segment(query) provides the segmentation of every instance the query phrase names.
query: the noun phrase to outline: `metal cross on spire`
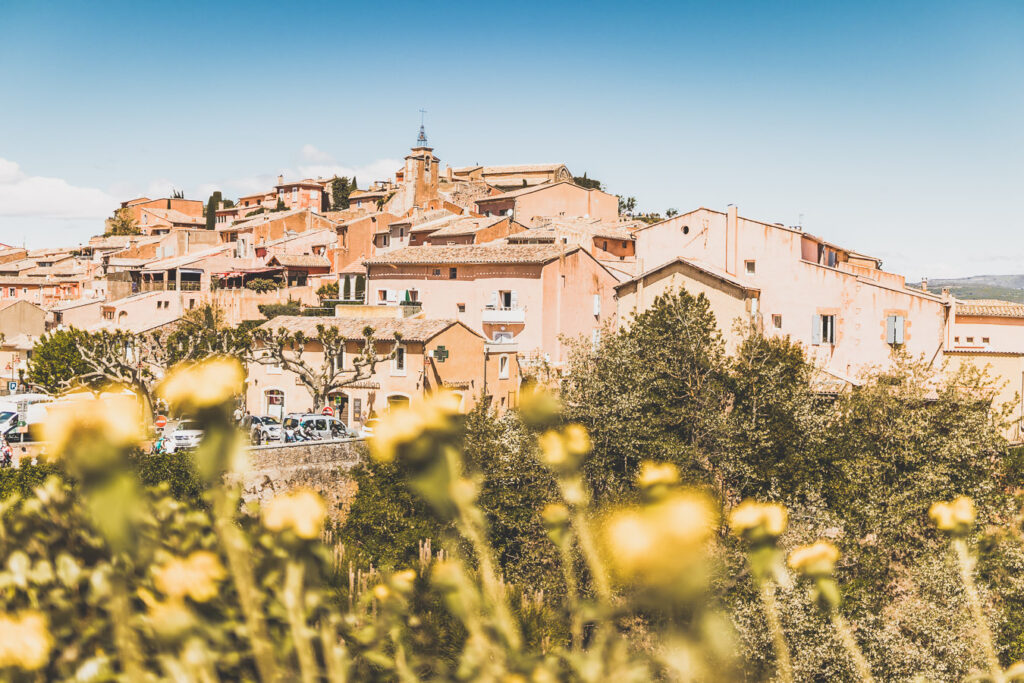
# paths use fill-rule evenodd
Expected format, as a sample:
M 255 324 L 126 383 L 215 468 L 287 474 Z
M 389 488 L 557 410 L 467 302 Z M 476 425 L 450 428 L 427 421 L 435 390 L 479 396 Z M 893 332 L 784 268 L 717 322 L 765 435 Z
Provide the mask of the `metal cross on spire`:
M 428 111 L 424 109 L 420 109 L 419 111 L 421 115 L 421 123 L 416 145 L 418 147 L 427 147 L 428 145 L 427 139 L 425 133 L 424 116 Z

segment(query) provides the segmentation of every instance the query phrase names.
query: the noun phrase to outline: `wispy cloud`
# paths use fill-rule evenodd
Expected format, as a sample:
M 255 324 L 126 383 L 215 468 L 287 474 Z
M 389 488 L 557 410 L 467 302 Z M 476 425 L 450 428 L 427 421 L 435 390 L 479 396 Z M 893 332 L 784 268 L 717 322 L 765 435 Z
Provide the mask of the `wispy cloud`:
M 0 157 L 0 216 L 70 219 L 100 219 L 109 215 L 118 204 L 118 200 L 103 190 L 96 188 L 75 186 L 60 178 L 30 175 L 24 172 L 18 163 Z

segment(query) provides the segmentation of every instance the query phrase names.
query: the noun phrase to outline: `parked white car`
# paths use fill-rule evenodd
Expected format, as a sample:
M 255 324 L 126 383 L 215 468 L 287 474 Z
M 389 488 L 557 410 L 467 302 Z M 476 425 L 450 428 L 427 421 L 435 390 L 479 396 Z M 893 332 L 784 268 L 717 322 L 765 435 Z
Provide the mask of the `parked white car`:
M 176 425 L 170 437 L 174 445 L 175 450 L 190 449 L 196 448 L 201 441 L 204 433 L 195 421 L 184 419 Z

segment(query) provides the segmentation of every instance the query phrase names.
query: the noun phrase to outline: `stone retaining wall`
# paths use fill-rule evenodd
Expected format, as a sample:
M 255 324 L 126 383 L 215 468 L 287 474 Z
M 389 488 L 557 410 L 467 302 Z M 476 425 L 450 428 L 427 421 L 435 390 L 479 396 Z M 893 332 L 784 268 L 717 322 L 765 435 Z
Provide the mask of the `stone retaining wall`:
M 363 458 L 364 446 L 362 440 L 344 440 L 278 444 L 248 448 L 249 466 L 243 481 L 243 496 L 246 501 L 257 501 L 264 503 L 278 493 L 298 488 L 308 488 L 320 494 L 328 504 L 329 513 L 333 519 L 340 520 L 346 515 L 356 492 L 356 484 L 347 473 Z

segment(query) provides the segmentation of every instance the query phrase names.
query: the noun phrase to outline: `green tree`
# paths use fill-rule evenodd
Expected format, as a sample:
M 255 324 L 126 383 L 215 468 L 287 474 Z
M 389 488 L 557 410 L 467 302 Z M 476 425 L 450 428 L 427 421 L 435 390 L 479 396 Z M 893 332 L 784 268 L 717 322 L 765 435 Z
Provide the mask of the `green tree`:
M 338 298 L 339 291 L 338 282 L 330 282 L 321 286 L 316 293 L 322 305 L 325 300 Z
M 245 283 L 245 288 L 246 288 L 259 293 L 263 293 L 276 290 L 280 288 L 280 284 L 275 280 L 267 278 L 255 278 Z
M 222 193 L 219 191 L 214 191 L 209 198 L 207 203 L 205 212 L 206 224 L 206 229 L 212 230 L 216 228 L 216 211 L 218 210 L 222 197 Z
M 349 208 L 349 200 L 348 198 L 352 188 L 347 177 L 340 177 L 336 176 L 333 180 L 332 184 L 331 199 L 331 210 L 341 210 Z
M 30 384 L 52 394 L 64 391 L 78 383 L 89 371 L 89 367 L 83 360 L 79 351 L 79 346 L 85 333 L 74 328 L 51 331 L 40 338 L 33 346 L 32 355 L 29 360 L 27 377 Z
M 679 213 L 677 209 L 673 208 L 670 208 L 666 210 L 665 214 L 666 218 L 671 218 L 675 216 Z
M 258 309 L 261 314 L 269 320 L 281 316 L 298 316 L 302 314 L 302 306 L 301 301 L 289 298 L 288 302 L 280 303 L 262 304 L 258 305 Z
M 184 192 L 181 190 L 173 189 L 172 187 L 171 199 L 184 199 Z
M 132 214 L 131 209 L 127 208 L 120 208 L 116 210 L 111 218 L 107 220 L 107 229 L 104 236 L 137 235 L 141 233 L 138 223 Z
M 599 180 L 593 179 L 588 179 L 586 171 L 582 176 L 573 178 L 574 183 L 584 188 L 602 190 L 602 184 Z
M 273 212 L 278 212 L 285 211 L 287 207 L 285 205 L 283 201 L 282 197 L 278 196 L 276 207 L 270 211 Z
M 636 208 L 637 202 L 635 197 L 624 197 L 620 195 L 618 196 L 619 204 L 619 214 L 625 214 L 632 215 Z

